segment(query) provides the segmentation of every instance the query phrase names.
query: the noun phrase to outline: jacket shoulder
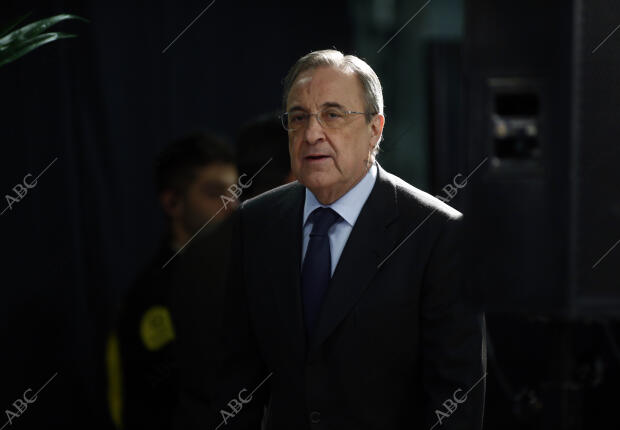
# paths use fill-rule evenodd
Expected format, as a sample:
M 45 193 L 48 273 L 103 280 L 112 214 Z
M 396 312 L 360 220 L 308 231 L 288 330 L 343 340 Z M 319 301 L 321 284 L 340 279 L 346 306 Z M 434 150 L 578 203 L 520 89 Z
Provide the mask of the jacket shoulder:
M 291 200 L 291 197 L 301 194 L 304 188 L 297 180 L 277 187 L 245 201 L 243 203 L 241 207 L 244 211 L 255 212 L 253 211 L 271 210 L 284 204 L 289 204 Z
M 436 212 L 440 216 L 449 220 L 457 220 L 462 218 L 463 214 L 438 198 L 420 189 L 413 186 L 397 176 L 384 171 L 385 177 L 395 187 L 396 196 L 399 206 L 407 211 L 422 208 Z

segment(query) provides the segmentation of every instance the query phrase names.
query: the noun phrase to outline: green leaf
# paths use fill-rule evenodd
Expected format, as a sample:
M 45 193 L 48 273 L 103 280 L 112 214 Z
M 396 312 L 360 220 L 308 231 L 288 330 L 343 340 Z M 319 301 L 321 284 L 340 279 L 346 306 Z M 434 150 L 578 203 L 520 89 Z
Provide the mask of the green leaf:
M 42 33 L 52 26 L 62 21 L 73 19 L 81 20 L 87 22 L 89 21 L 79 16 L 68 14 L 60 14 L 54 16 L 39 20 L 13 31 L 1 38 L 0 39 L 0 46 L 7 45 L 16 41 L 28 39 L 41 34 Z
M 7 29 L 8 33 L 1 33 L 0 44 L 0 67 L 17 59 L 31 51 L 41 46 L 56 40 L 66 38 L 75 37 L 75 35 L 57 32 L 51 33 L 44 33 L 47 29 L 56 24 L 63 21 L 73 19 L 88 22 L 88 20 L 78 16 L 70 14 L 60 14 L 54 16 L 39 20 L 12 31 L 11 30 L 28 15 L 21 18 Z
M 16 20 L 12 23 L 5 27 L 4 29 L 0 30 L 0 37 L 4 36 L 10 32 L 14 28 L 29 16 L 31 15 L 31 11 Z
M 0 67 L 17 59 L 35 49 L 41 46 L 60 39 L 76 37 L 75 35 L 56 32 L 54 33 L 47 33 L 38 35 L 20 43 L 15 42 L 10 46 L 0 47 Z

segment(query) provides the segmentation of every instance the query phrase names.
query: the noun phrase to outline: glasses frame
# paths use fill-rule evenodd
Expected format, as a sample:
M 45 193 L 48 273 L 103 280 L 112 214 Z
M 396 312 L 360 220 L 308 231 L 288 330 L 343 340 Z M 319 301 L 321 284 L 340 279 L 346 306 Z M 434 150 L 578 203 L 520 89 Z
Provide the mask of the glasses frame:
M 308 120 L 307 124 L 303 127 L 292 129 L 287 127 L 288 120 L 288 116 L 291 112 L 285 112 L 280 115 L 279 116 L 282 125 L 285 130 L 294 132 L 304 128 L 304 127 L 308 125 L 311 117 L 314 116 L 316 117 L 317 121 L 323 128 L 328 129 L 337 129 L 340 127 L 336 127 L 326 126 L 320 118 L 320 114 L 326 110 L 335 108 L 332 106 L 323 109 L 318 112 L 313 113 L 311 112 L 305 112 L 308 116 Z M 348 110 L 344 110 L 343 112 L 346 116 L 345 121 L 348 115 L 354 114 L 373 115 L 373 116 L 377 114 L 377 112 L 364 112 Z

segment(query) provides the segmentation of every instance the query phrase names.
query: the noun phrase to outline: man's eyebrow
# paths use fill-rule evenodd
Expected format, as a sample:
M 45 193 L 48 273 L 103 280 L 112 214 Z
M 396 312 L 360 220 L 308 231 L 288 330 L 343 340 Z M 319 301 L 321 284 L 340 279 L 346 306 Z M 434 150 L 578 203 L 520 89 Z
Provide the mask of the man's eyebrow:
M 325 108 L 334 107 L 344 109 L 345 107 L 339 103 L 337 102 L 324 102 L 321 106 L 321 108 Z M 299 105 L 295 105 L 288 110 L 289 112 L 298 111 L 305 111 L 307 110 Z
M 321 105 L 324 108 L 329 107 L 333 107 L 340 108 L 344 109 L 344 106 L 339 103 L 335 102 L 326 102 Z
M 307 111 L 304 108 L 299 105 L 295 105 L 287 110 L 290 112 L 295 111 Z

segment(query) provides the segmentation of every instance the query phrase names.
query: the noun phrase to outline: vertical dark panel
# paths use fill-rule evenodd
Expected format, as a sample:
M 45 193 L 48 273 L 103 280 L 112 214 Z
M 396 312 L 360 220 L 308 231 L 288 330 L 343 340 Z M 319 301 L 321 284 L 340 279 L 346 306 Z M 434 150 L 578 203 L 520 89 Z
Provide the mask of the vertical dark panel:
M 533 1 L 517 4 L 506 2 L 472 1 L 468 10 L 466 51 L 468 144 L 470 170 L 487 160 L 471 179 L 468 189 L 470 207 L 467 212 L 471 228 L 472 251 L 470 265 L 471 281 L 489 308 L 508 310 L 539 310 L 561 312 L 567 309 L 567 275 L 568 195 L 570 134 L 571 72 L 570 62 L 572 26 L 572 9 L 560 1 L 541 4 Z M 534 145 L 537 150 L 527 150 L 528 145 Z
M 452 41 L 439 41 L 428 44 L 428 80 L 429 142 L 431 189 L 435 195 L 439 195 L 450 200 L 450 205 L 462 211 L 461 202 L 464 193 L 458 193 L 452 200 L 443 188 L 452 185 L 455 177 L 459 173 L 467 176 L 465 161 L 466 152 L 464 143 L 466 140 L 462 121 L 463 115 L 462 96 L 462 62 L 461 43 Z
M 620 158 L 620 120 L 620 28 L 620 3 L 613 1 L 579 2 L 574 10 L 579 39 L 575 41 L 574 66 L 576 92 L 574 101 L 575 123 L 575 180 L 574 184 L 575 218 L 575 297 L 575 312 L 587 314 L 605 314 L 620 315 L 620 280 L 618 268 L 620 264 L 620 180 L 618 173 Z

